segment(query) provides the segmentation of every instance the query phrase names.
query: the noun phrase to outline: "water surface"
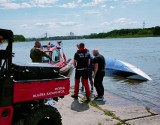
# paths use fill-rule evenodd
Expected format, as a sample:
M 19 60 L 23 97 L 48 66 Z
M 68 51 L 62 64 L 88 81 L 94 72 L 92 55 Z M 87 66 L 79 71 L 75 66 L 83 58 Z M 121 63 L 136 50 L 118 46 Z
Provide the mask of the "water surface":
M 139 38 L 117 39 L 92 39 L 86 40 L 88 39 L 78 40 L 64 40 L 63 43 L 64 52 L 65 52 L 67 57 L 72 59 L 77 49 L 75 45 L 81 42 L 85 42 L 86 46 L 90 51 L 94 49 L 99 49 L 100 53 L 106 57 L 106 58 L 110 58 L 117 59 L 130 63 L 136 66 L 146 73 L 147 74 L 154 80 L 150 81 L 147 81 L 143 82 L 131 81 L 117 77 L 113 77 L 105 76 L 104 81 L 105 91 L 107 91 L 122 97 L 143 105 L 157 111 L 158 112 L 160 112 L 160 37 L 156 37 L 158 38 Z M 30 49 L 34 46 L 34 42 L 24 42 L 22 43 L 14 43 L 13 51 L 15 52 L 15 56 L 13 60 L 15 62 L 31 62 L 29 55 L 30 51 Z M 71 79 L 71 85 L 74 85 L 74 74 L 72 74 Z M 48 42 L 43 40 L 42 44 L 47 44 Z M 51 43 L 56 44 L 56 41 L 51 41 Z

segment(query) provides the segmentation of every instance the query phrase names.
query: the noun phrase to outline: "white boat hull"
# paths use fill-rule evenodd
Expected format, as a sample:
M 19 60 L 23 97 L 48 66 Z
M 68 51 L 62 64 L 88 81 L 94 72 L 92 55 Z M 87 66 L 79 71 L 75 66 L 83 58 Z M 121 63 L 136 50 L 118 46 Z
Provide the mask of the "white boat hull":
M 141 80 L 145 81 L 150 80 L 152 80 L 148 75 L 141 70 L 135 66 L 131 64 L 124 62 L 120 60 L 108 59 L 106 59 L 106 68 L 105 70 L 107 75 L 115 75 L 125 77 L 130 79 Z

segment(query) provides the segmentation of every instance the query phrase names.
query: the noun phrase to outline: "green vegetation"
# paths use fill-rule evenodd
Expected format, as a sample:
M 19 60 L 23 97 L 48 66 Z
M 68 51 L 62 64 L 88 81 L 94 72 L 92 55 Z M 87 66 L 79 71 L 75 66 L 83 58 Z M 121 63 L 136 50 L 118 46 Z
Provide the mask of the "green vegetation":
M 105 33 L 93 33 L 89 35 L 77 36 L 57 36 L 46 38 L 28 38 L 28 39 L 26 38 L 22 35 L 14 35 L 14 41 L 33 41 L 37 40 L 37 39 L 41 41 L 46 40 L 61 40 L 78 39 L 90 39 L 107 38 L 128 38 L 145 37 L 160 37 L 160 26 L 156 26 L 156 27 L 140 29 L 141 28 L 133 29 L 125 29 L 115 30 Z
M 98 123 L 98 125 L 102 125 L 102 123 Z
M 113 117 L 113 118 L 118 120 L 121 121 L 119 117 L 116 116 L 113 112 L 103 109 L 93 101 L 90 101 L 90 105 L 104 112 L 105 115 Z
M 130 124 L 126 123 L 119 122 L 115 125 L 128 125 Z
M 84 38 L 126 38 L 141 37 L 155 37 L 160 36 L 160 26 L 156 26 L 156 27 L 141 29 L 137 28 L 139 29 L 126 29 L 114 30 L 107 33 L 101 33 L 95 34 L 97 33 L 89 35 L 85 35 Z
M 148 107 L 145 107 L 145 108 L 149 114 L 150 113 L 152 115 L 158 115 L 156 114 L 150 111 L 152 110 Z
M 22 35 L 14 35 L 14 41 L 26 41 L 26 38 Z
M 143 37 L 160 37 L 160 26 L 156 26 L 156 27 L 149 28 L 139 29 L 141 28 L 133 29 L 125 29 L 115 30 L 105 33 L 93 33 L 89 35 L 79 36 L 57 36 L 48 38 L 48 40 L 60 40 L 75 39 L 88 39 L 103 38 L 128 38 Z
M 118 117 L 112 112 L 102 108 L 97 104 L 95 104 L 97 103 L 91 100 L 90 102 L 87 101 L 85 97 L 79 97 L 81 98 L 83 103 L 85 103 L 89 104 L 94 107 L 103 112 L 105 112 L 103 113 L 107 116 L 113 117 L 111 118 L 115 119 L 119 121 L 116 125 L 131 125 L 128 123 L 126 123 L 126 121 L 121 119 Z M 145 107 L 146 110 L 152 115 L 158 115 L 156 114 L 152 112 L 151 112 L 149 107 Z M 101 123 L 98 123 L 98 125 L 101 125 Z
M 102 108 L 97 104 L 93 101 L 92 100 L 89 102 L 87 101 L 85 97 L 79 97 L 81 98 L 83 103 L 87 103 L 88 105 L 88 103 L 92 106 L 103 112 L 105 112 L 103 113 L 107 116 L 113 117 L 111 118 L 115 119 L 119 121 L 116 125 L 129 125 L 129 124 L 122 120 L 118 117 L 112 112 Z

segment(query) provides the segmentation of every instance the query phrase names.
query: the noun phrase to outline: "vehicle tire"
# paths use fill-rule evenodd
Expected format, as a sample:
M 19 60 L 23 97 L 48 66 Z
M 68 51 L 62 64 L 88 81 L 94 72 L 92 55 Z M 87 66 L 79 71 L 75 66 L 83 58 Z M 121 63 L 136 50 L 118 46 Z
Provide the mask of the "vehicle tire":
M 23 122 L 23 120 L 20 120 L 14 123 L 12 124 L 15 125 L 24 125 Z
M 62 125 L 61 115 L 60 114 L 56 108 L 46 105 L 44 106 L 40 106 L 34 109 L 28 115 L 24 121 L 24 125 Z

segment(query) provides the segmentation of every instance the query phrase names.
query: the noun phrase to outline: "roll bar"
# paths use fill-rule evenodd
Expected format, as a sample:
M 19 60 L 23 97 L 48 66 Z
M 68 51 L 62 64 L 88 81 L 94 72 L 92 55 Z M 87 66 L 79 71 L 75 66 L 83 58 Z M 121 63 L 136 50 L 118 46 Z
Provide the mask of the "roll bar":
M 12 45 L 14 40 L 12 39 L 14 39 L 13 36 L 13 32 L 10 30 L 4 29 L 0 29 L 0 42 L 6 41 L 4 42 L 6 43 L 7 41 L 8 44 L 5 50 L 0 49 L 0 61 L 1 63 L 3 59 L 6 64 L 6 68 L 7 66 L 6 70 L 9 71 L 11 70 L 12 62 Z

